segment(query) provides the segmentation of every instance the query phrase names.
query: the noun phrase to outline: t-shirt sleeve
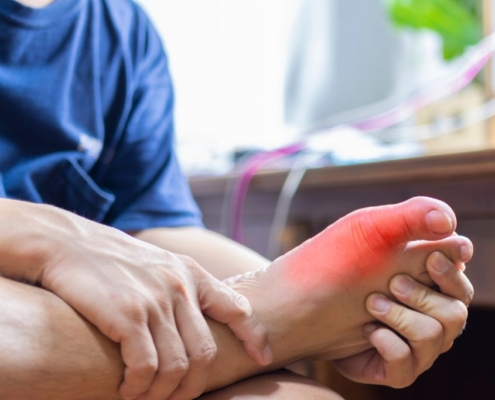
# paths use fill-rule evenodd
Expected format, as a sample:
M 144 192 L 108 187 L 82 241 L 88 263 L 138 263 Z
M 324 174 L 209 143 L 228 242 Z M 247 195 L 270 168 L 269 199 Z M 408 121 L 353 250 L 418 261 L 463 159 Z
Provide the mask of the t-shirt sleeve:
M 115 201 L 108 213 L 104 222 L 109 225 L 125 231 L 138 230 L 157 227 L 202 226 L 200 212 L 193 198 L 187 181 L 181 172 L 174 149 L 174 123 L 173 119 L 174 101 L 173 90 L 166 57 L 160 39 L 147 19 L 141 11 L 141 20 L 135 33 L 134 65 L 132 82 L 127 81 L 126 90 L 132 90 L 130 105 L 122 135 L 113 155 L 110 167 L 102 185 L 115 195 Z

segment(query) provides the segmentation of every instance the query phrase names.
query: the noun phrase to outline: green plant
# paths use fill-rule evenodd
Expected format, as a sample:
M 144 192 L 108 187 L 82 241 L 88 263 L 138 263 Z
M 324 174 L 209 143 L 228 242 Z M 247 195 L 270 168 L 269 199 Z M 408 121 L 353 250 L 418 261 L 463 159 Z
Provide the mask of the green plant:
M 482 23 L 480 16 L 480 0 L 383 0 L 393 22 L 398 28 L 409 28 L 417 30 L 426 29 L 433 31 L 439 34 L 443 41 L 443 55 L 446 60 L 452 59 L 462 54 L 468 46 L 475 44 L 481 39 L 483 30 Z

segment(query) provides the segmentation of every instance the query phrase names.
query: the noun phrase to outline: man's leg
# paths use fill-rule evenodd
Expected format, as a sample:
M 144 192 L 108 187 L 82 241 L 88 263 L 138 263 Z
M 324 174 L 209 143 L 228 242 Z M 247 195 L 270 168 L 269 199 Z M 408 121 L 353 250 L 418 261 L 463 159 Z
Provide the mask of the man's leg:
M 283 371 L 274 372 L 253 377 L 218 390 L 201 396 L 199 400 L 246 400 L 263 399 L 286 400 L 343 400 L 342 397 L 328 388 L 306 377 L 287 371 Z
M 0 300 L 4 305 L 0 311 L 0 398 L 7 400 L 119 400 L 118 390 L 123 374 L 123 367 L 118 346 L 108 340 L 56 296 L 41 289 L 0 278 Z M 291 399 L 298 400 L 304 398 L 328 400 L 336 400 L 341 398 L 328 389 L 306 378 L 287 372 L 276 372 L 252 378 L 211 393 L 201 399 L 245 399 L 256 398 Z M 240 350 L 235 344 L 232 354 Z

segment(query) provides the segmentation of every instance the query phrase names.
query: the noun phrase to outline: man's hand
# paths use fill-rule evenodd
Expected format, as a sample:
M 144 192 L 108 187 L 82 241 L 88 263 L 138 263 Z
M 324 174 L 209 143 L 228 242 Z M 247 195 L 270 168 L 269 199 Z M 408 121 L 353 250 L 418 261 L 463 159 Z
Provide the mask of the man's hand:
M 368 324 L 365 328 L 365 334 L 370 342 L 375 348 L 354 356 L 334 361 L 336 368 L 349 379 L 363 383 L 386 385 L 397 388 L 406 387 L 413 383 L 420 374 L 429 369 L 438 356 L 451 348 L 454 341 L 463 330 L 467 319 L 467 308 L 473 297 L 473 287 L 463 272 L 464 266 L 456 266 L 441 253 L 434 253 L 428 258 L 427 269 L 430 277 L 440 289 L 440 293 L 403 275 L 393 277 L 390 286 L 391 292 L 402 305 L 392 301 L 381 294 L 373 294 L 368 297 L 366 305 L 369 312 L 379 321 L 386 325 Z M 406 342 L 399 335 L 408 340 Z
M 120 343 L 123 359 L 126 366 L 125 378 L 120 393 L 124 399 L 168 399 L 175 391 L 181 395 L 171 398 L 195 398 L 203 392 L 211 364 L 216 354 L 216 346 L 202 313 L 222 323 L 227 324 L 241 341 L 250 357 L 262 366 L 270 363 L 272 358 L 265 329 L 255 316 L 247 299 L 214 278 L 189 257 L 179 256 L 133 238 L 121 232 L 66 213 L 62 219 L 59 212 L 60 226 L 53 238 L 54 246 L 49 257 L 45 257 L 40 282 L 43 287 L 54 292 L 97 327 L 105 335 L 114 341 Z

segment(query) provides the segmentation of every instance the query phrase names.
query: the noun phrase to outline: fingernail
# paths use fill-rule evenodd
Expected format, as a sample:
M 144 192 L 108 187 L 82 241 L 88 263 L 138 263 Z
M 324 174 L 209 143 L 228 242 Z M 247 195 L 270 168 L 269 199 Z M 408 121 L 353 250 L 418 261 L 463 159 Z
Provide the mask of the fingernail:
M 471 258 L 472 254 L 471 248 L 470 247 L 466 245 L 462 245 L 460 249 L 460 254 L 461 260 L 466 261 L 467 261 Z
M 377 295 L 376 295 L 372 297 L 371 304 L 371 308 L 376 311 L 382 313 L 387 312 L 390 308 L 391 304 L 389 300 L 383 296 Z
M 270 345 L 267 345 L 264 350 L 263 353 L 263 358 L 265 365 L 271 364 L 273 361 L 273 353 L 271 349 Z
M 435 210 L 431 210 L 433 211 L 428 212 L 426 216 L 426 222 L 429 229 L 433 232 L 439 234 L 447 234 L 453 231 L 453 221 L 447 213 L 441 211 Z
M 395 290 L 401 294 L 405 295 L 411 292 L 414 286 L 412 281 L 407 277 L 402 275 L 394 278 L 392 282 L 392 286 Z
M 252 308 L 249 302 L 245 296 L 239 295 L 237 300 L 238 304 L 245 310 L 249 311 L 250 313 L 252 312 Z
M 378 325 L 374 324 L 368 324 L 364 326 L 364 331 L 365 335 L 369 335 L 373 332 L 378 329 Z
M 436 252 L 432 254 L 430 262 L 432 267 L 436 272 L 441 273 L 446 273 L 451 266 L 451 263 L 442 253 Z

